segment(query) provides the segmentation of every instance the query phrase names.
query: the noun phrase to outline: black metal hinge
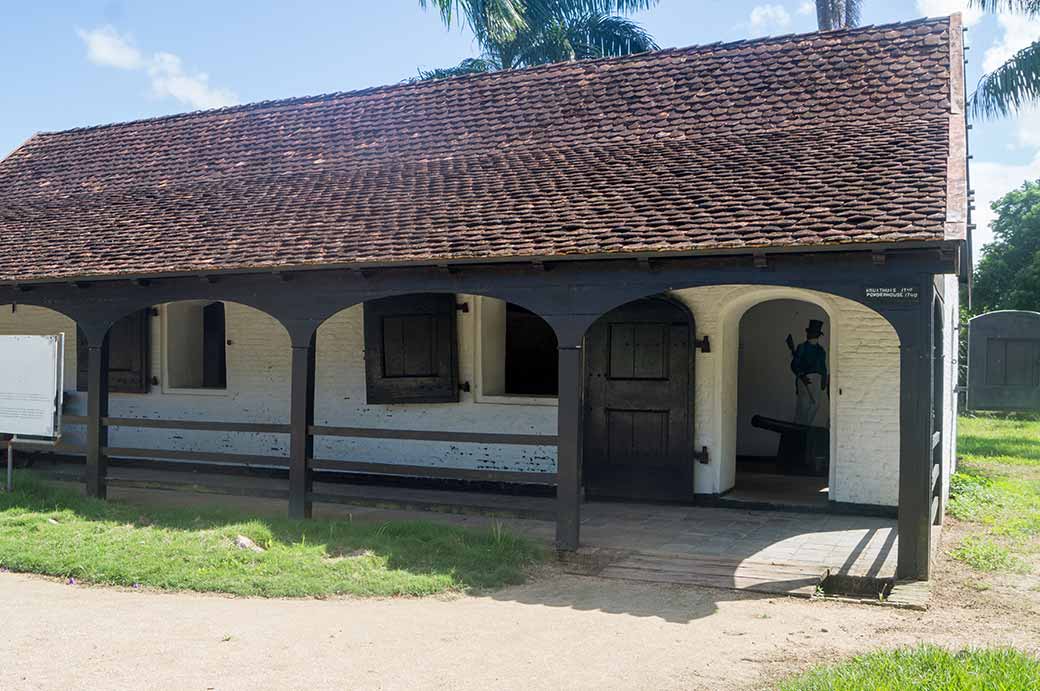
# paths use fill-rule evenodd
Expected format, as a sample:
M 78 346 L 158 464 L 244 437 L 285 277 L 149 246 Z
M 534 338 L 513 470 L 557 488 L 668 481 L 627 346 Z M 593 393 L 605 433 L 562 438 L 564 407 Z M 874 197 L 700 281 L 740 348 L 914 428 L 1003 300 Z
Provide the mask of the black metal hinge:
M 695 348 L 700 350 L 703 353 L 710 353 L 711 351 L 709 336 L 705 335 L 703 338 L 694 340 L 694 344 Z
M 709 447 L 703 446 L 701 450 L 693 452 L 693 456 L 695 460 L 702 464 L 710 464 L 710 458 L 708 448 Z

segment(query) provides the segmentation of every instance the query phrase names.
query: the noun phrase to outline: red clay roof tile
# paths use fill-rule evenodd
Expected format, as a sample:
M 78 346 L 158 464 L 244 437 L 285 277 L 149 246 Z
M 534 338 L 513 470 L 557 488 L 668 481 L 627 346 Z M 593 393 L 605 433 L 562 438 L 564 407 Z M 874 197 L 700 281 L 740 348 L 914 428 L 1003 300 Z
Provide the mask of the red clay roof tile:
M 35 136 L 0 164 L 0 281 L 348 264 L 768 247 L 944 239 L 951 109 L 950 19 L 707 46 L 259 104 Z

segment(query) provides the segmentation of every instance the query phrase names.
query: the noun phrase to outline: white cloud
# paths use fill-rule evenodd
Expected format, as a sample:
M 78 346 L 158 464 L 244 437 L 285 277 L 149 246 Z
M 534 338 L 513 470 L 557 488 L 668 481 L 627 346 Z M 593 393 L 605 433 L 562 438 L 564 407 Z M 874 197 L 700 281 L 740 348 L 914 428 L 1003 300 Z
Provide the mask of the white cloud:
M 139 51 L 133 45 L 129 37 L 120 36 L 112 26 L 104 26 L 88 31 L 77 29 L 77 34 L 87 47 L 87 57 L 89 61 L 98 65 L 114 67 L 122 69 L 135 70 L 143 68 L 145 63 Z
M 755 36 L 772 31 L 787 29 L 791 23 L 791 16 L 783 6 L 778 4 L 767 4 L 754 7 L 750 13 L 749 22 L 750 29 Z
M 230 90 L 210 86 L 208 74 L 198 73 L 191 75 L 184 73 L 181 59 L 176 55 L 168 53 L 156 53 L 148 68 L 153 93 L 160 98 L 168 96 L 197 108 L 216 108 L 234 104 L 238 101 L 236 95 Z
M 930 17 L 946 16 L 958 12 L 962 13 L 962 21 L 965 26 L 973 26 L 984 16 L 984 12 L 980 9 L 971 5 L 970 0 L 917 0 L 916 4 L 918 12 L 922 15 Z
M 87 31 L 77 29 L 77 34 L 84 43 L 89 61 L 98 65 L 139 72 L 148 76 L 153 96 L 160 98 L 172 98 L 195 109 L 216 108 L 235 104 L 239 100 L 232 90 L 210 86 L 208 75 L 200 72 L 192 74 L 185 71 L 180 56 L 166 52 L 158 52 L 146 58 L 135 45 L 129 36 L 121 35 L 111 26 L 103 26 Z
M 1002 14 L 997 19 L 1004 33 L 995 43 L 986 50 L 983 60 L 983 70 L 989 72 L 994 70 L 1018 52 L 1024 48 L 1040 39 L 1040 20 L 1027 18 L 1019 15 L 1012 15 Z
M 797 14 L 802 15 L 816 15 L 816 4 L 814 0 L 804 0 L 799 6 L 797 10 Z

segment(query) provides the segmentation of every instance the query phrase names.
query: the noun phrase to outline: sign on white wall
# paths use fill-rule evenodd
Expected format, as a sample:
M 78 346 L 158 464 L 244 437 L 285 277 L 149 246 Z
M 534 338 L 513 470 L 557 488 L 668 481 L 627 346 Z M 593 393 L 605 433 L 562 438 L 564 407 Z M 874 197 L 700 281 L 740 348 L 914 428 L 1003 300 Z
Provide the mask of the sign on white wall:
M 62 399 L 64 334 L 53 336 L 0 336 L 0 434 L 55 438 L 59 436 Z

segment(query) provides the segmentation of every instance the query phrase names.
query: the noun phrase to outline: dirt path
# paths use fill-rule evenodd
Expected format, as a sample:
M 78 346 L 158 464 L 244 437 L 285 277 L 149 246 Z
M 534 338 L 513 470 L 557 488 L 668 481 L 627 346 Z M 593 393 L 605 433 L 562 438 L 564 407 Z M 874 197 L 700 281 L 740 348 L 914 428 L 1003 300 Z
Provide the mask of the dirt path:
M 0 673 L 0 689 L 307 689 L 672 688 L 707 689 L 767 688 L 771 679 L 831 659 L 878 646 L 909 644 L 925 640 L 951 645 L 1013 644 L 1035 652 L 1040 644 L 1040 613 L 1035 604 L 1003 609 L 996 600 L 981 607 L 969 597 L 950 592 L 950 604 L 923 613 L 868 606 L 765 597 L 713 589 L 660 586 L 547 573 L 530 584 L 479 597 L 414 600 L 266 600 L 119 590 L 68 584 L 31 576 L 0 573 L 0 606 L 5 652 Z

